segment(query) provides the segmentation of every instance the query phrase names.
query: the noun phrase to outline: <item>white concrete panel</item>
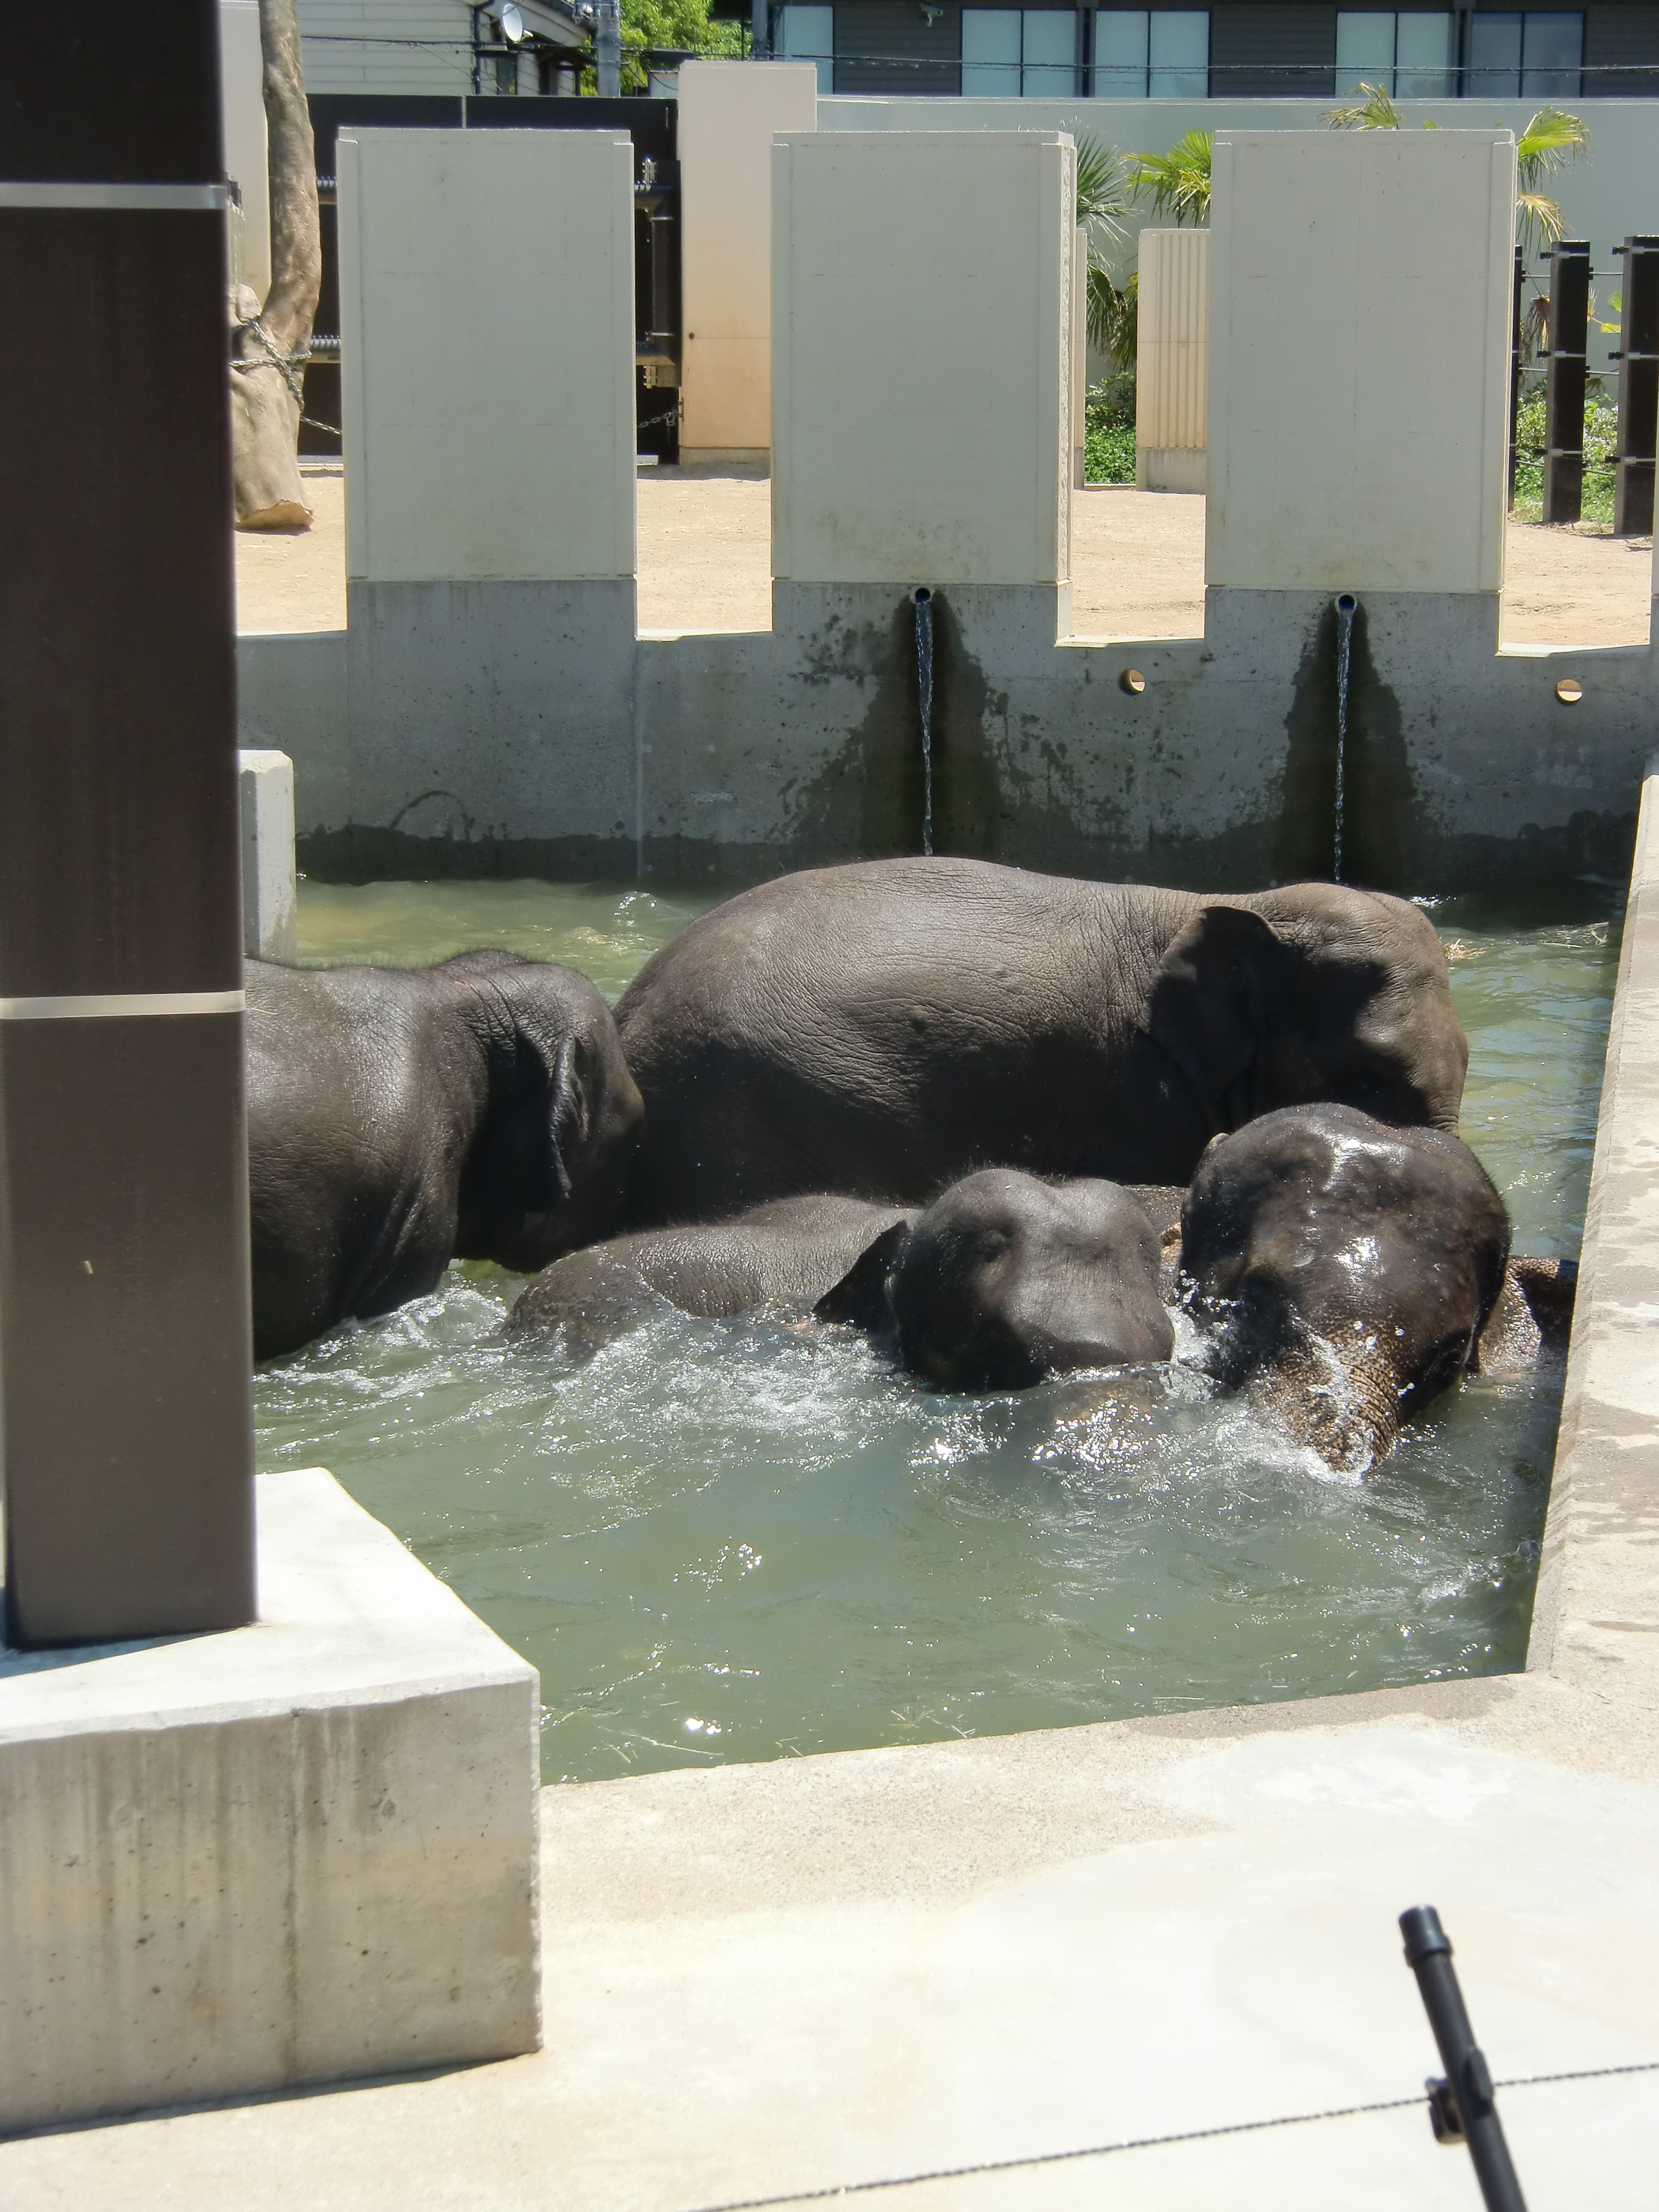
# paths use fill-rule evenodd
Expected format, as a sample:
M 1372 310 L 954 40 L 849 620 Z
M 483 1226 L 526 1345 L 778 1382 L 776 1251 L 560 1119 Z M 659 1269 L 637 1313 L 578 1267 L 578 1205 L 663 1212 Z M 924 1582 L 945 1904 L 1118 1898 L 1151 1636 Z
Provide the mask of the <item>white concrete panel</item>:
M 627 137 L 575 131 L 410 131 L 361 130 L 340 136 L 337 159 L 348 576 L 378 580 L 513 579 L 561 581 L 631 576 L 635 547 L 632 150 Z
M 1136 398 L 1136 447 L 1152 449 L 1204 448 L 1207 434 L 1210 234 L 1204 230 L 1143 230 L 1140 240 Z
M 1218 133 L 1214 146 L 1206 571 L 1208 584 L 1274 590 L 1497 592 L 1502 587 L 1515 163 L 1514 139 L 1507 131 Z
M 1075 169 L 1073 143 L 1060 134 L 854 133 L 779 138 L 775 155 L 773 555 L 775 576 L 812 582 L 1054 584 L 1068 579 Z
M 222 112 L 227 177 L 240 188 L 243 221 L 240 276 L 263 302 L 270 283 L 270 256 L 267 125 L 263 100 L 263 65 L 257 0 L 220 0 L 220 54 Z
M 259 1620 L 234 1632 L 65 1651 L 0 1654 L 0 2128 L 524 2051 L 539 2042 L 537 1933 L 537 1675 L 326 1474 L 312 1469 L 258 1479 Z
M 678 79 L 678 148 L 681 170 L 682 289 L 684 331 L 682 448 L 697 452 L 767 448 L 771 443 L 771 146 L 775 133 L 808 133 L 816 128 L 817 94 L 816 64 L 695 59 L 682 64 Z
M 246 750 L 239 752 L 244 954 L 291 963 L 297 957 L 297 892 L 295 846 L 294 775 L 292 760 L 283 750 Z
M 1189 129 L 1297 131 L 1328 134 L 1331 97 L 1328 93 L 1313 99 L 1147 100 L 835 96 L 821 102 L 819 123 L 824 130 L 1055 130 L 1100 137 L 1113 147 L 1163 151 Z M 1566 235 L 1589 239 L 1603 256 L 1627 233 L 1659 234 L 1659 165 L 1653 154 L 1654 106 L 1651 100 L 1578 97 L 1567 103 L 1588 125 L 1591 143 L 1587 155 L 1549 178 L 1548 191 L 1561 206 Z M 1444 130 L 1507 129 L 1519 134 L 1540 104 L 1536 97 L 1397 101 L 1406 131 L 1415 134 L 1425 122 Z M 1121 276 L 1135 268 L 1138 234 L 1168 221 L 1143 199 L 1131 206 L 1122 219 L 1126 237 L 1113 262 Z M 1590 366 L 1600 368 L 1620 341 L 1591 327 Z

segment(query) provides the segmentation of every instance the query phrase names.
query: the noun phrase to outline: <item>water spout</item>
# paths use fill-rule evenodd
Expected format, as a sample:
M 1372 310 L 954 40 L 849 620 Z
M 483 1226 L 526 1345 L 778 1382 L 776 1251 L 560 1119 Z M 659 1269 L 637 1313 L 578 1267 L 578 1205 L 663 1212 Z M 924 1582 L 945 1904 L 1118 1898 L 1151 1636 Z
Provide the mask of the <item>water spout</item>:
M 1334 854 L 1333 881 L 1342 883 L 1346 762 L 1350 661 L 1352 624 L 1357 605 L 1354 595 L 1343 592 L 1335 601 L 1337 631 L 1337 708 L 1336 766 L 1334 815 Z
M 927 586 L 917 586 L 912 592 L 915 617 L 921 752 L 923 769 L 923 811 L 921 844 L 923 855 L 933 855 L 933 795 L 932 720 L 933 675 L 933 593 Z

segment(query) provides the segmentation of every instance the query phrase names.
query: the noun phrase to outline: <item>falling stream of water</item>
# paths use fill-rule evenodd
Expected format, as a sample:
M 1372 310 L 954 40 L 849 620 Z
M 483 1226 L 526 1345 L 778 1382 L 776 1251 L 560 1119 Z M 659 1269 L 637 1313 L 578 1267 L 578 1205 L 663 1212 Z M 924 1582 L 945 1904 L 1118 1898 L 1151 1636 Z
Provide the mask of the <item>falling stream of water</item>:
M 932 722 L 933 668 L 932 593 L 928 587 L 918 586 L 912 594 L 915 614 L 921 734 L 924 788 L 922 849 L 924 855 L 933 855 L 933 795 Z
M 1335 786 L 1334 808 L 1334 854 L 1333 880 L 1340 884 L 1343 879 L 1343 835 L 1345 818 L 1346 750 L 1352 629 L 1357 604 L 1353 594 L 1343 593 L 1335 601 L 1337 628 L 1337 737 Z

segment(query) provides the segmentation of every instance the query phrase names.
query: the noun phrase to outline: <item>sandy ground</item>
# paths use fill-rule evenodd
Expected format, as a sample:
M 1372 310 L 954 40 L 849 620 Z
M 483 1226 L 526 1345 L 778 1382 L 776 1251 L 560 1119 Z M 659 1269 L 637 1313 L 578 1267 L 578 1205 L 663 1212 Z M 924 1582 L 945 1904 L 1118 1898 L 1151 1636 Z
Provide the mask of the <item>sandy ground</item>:
M 641 471 L 638 500 L 638 622 L 642 631 L 763 629 L 769 626 L 769 484 L 758 476 L 688 477 L 667 470 Z M 1201 496 L 1099 487 L 1075 495 L 1073 525 L 1073 623 L 1077 635 L 1143 638 L 1202 634 L 1204 501 Z M 1643 645 L 1648 639 L 1653 562 L 1650 541 L 1626 541 L 1512 521 L 1509 526 L 1502 638 L 1506 644 Z M 338 628 L 345 623 L 343 481 L 333 474 L 306 478 L 316 519 L 310 532 L 293 537 L 239 532 L 236 541 L 239 627 L 251 632 Z

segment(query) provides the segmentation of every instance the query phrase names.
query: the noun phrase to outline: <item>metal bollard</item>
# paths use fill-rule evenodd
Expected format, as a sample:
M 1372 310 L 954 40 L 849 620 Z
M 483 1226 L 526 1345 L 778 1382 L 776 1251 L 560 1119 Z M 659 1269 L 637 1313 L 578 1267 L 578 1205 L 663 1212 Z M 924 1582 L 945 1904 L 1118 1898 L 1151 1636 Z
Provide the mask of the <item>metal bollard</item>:
M 1659 426 L 1659 237 L 1627 234 L 1620 251 L 1624 259 L 1620 347 L 1612 357 L 1619 362 L 1619 430 L 1613 534 L 1619 538 L 1650 535 L 1654 523 L 1656 429 Z
M 1583 422 L 1587 377 L 1588 303 L 1591 276 L 1589 242 L 1561 240 L 1550 251 L 1549 346 L 1546 368 L 1546 443 L 1541 520 L 1547 524 L 1571 524 L 1581 518 L 1583 465 Z
M 1418 1906 L 1399 1916 L 1407 1962 L 1413 1971 L 1447 2075 L 1427 2081 L 1431 2121 L 1437 2142 L 1447 2146 L 1467 2142 L 1487 2212 L 1525 2212 L 1525 2205 L 1496 2108 L 1494 2090 L 1485 2057 L 1475 2042 L 1451 1959 L 1452 1947 L 1432 1906 Z

